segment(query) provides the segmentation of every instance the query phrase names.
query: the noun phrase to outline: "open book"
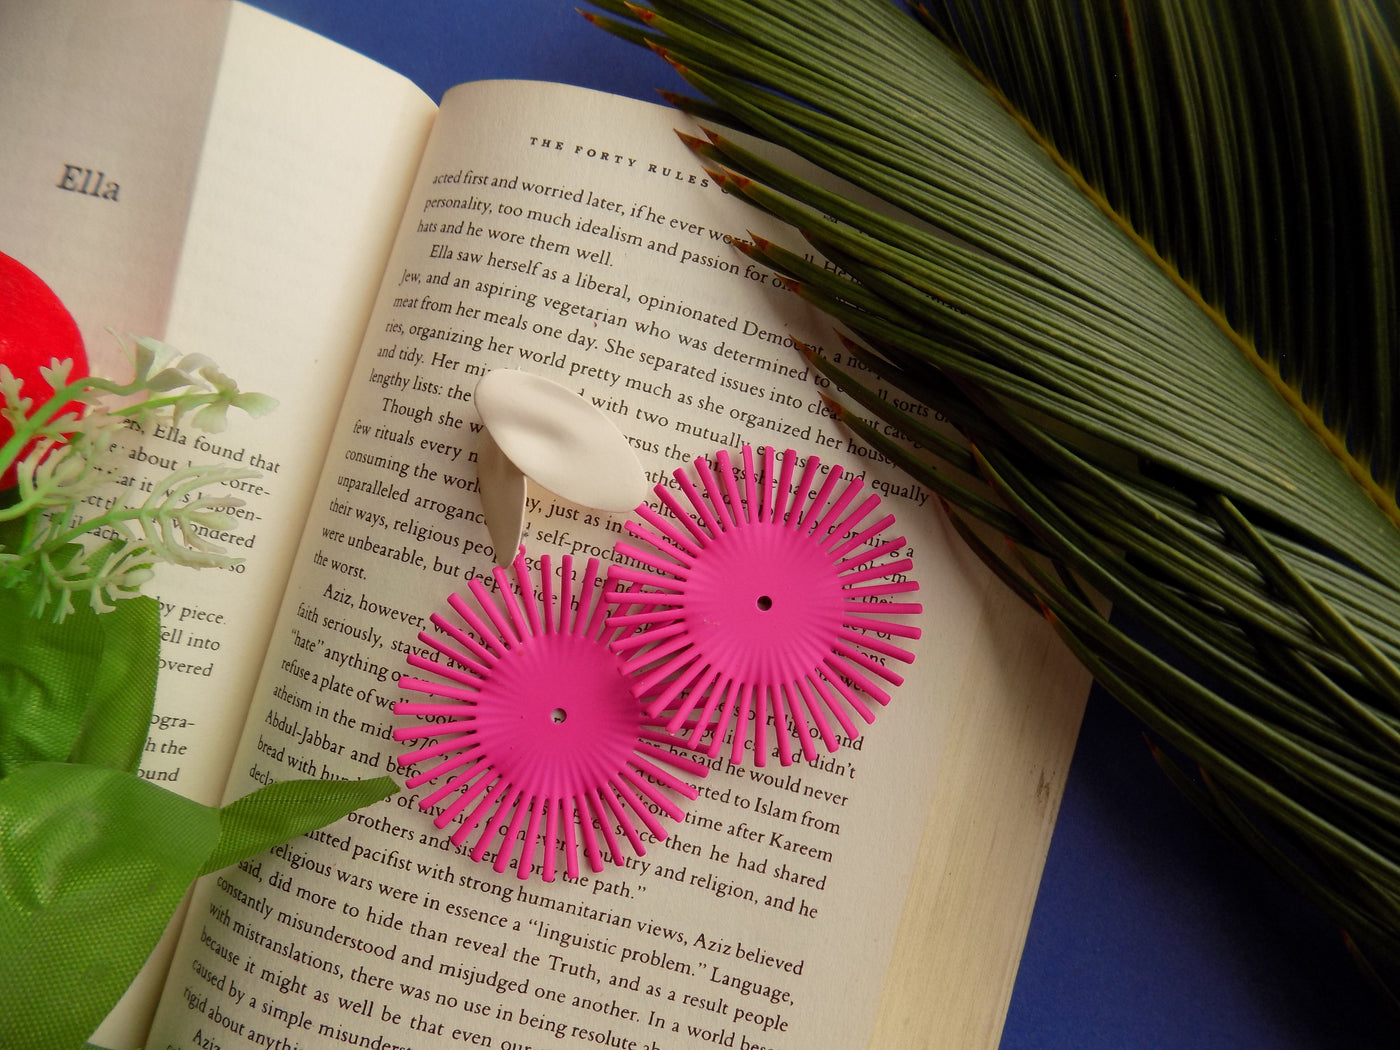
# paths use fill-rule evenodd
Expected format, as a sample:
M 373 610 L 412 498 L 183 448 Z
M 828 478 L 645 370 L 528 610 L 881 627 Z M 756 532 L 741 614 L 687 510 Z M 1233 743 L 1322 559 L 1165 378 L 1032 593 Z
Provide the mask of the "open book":
M 243 526 L 226 539 L 247 557 L 234 571 L 160 574 L 156 588 L 165 618 L 161 679 L 143 775 L 205 802 L 233 799 L 276 779 L 397 774 L 393 705 L 421 624 L 494 561 L 478 495 L 476 381 L 492 369 L 527 369 L 578 391 L 613 417 L 656 483 L 697 457 L 746 444 L 792 449 L 866 476 L 906 536 L 924 608 L 915 664 L 866 734 L 816 763 L 713 768 L 686 820 L 642 856 L 576 880 L 524 881 L 474 862 L 416 809 L 411 791 L 201 882 L 131 996 L 96 1036 L 105 1045 L 320 1047 L 724 1047 L 995 1046 L 1089 682 L 1048 630 L 961 548 L 923 491 L 839 430 L 790 337 L 832 347 L 831 326 L 749 264 L 727 242 L 747 229 L 789 244 L 791 236 L 717 190 L 671 131 L 682 119 L 666 108 L 555 84 L 467 83 L 435 105 L 400 77 L 311 34 L 238 4 L 74 1 L 0 10 L 0 248 L 36 270 L 75 311 L 98 368 L 121 369 L 107 325 L 208 354 L 243 385 L 280 399 L 276 414 L 210 439 L 167 426 L 132 437 L 130 484 L 191 459 L 251 464 L 264 474 L 241 488 Z M 624 518 L 583 512 L 531 489 L 525 543 L 530 554 L 609 556 Z

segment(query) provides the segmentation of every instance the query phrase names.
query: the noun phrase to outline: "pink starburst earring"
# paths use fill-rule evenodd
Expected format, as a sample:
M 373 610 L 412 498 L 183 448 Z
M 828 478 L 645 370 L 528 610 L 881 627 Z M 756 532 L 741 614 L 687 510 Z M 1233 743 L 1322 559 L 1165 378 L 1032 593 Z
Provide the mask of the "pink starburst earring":
M 614 632 L 606 623 L 608 609 L 595 558 L 588 562 L 575 598 L 573 558 L 563 556 L 557 596 L 548 556 L 541 557 L 538 592 L 522 552 L 511 565 L 511 577 L 499 566 L 492 573 L 501 602 L 498 607 L 479 578 L 467 584 L 472 602 L 454 594 L 448 601 L 458 621 L 436 613 L 430 618 L 435 630 L 418 636 L 437 656 L 410 655 L 409 662 L 423 678 L 402 677 L 399 686 L 437 699 L 395 703 L 395 713 L 425 722 L 393 730 L 394 739 L 420 745 L 398 757 L 401 767 L 428 766 L 405 781 L 410 789 L 441 780 L 441 785 L 416 803 L 440 829 L 457 824 L 450 840 L 460 847 L 481 827 L 470 855 L 477 862 L 493 850 L 495 871 L 514 867 L 522 880 L 538 867 L 544 881 L 553 881 L 561 852 L 567 878 L 579 876 L 578 843 L 592 872 L 603 871 L 603 848 L 617 865 L 625 864 L 624 843 L 637 856 L 646 852 L 636 820 L 659 841 L 669 834 L 652 808 L 677 821 L 685 819 L 676 797 L 692 801 L 699 792 L 681 776 L 705 776 L 706 767 L 665 747 L 676 742 L 643 713 L 608 642 Z
M 629 632 L 614 643 L 647 714 L 663 718 L 669 731 L 687 733 L 687 744 L 715 757 L 732 729 L 729 761 L 738 764 L 751 747 L 755 765 L 767 763 L 769 725 L 773 726 L 779 762 L 793 762 L 793 739 L 807 761 L 816 758 L 815 737 L 831 752 L 839 748 L 838 728 L 850 741 L 861 734 L 856 719 L 873 723 L 873 704 L 885 705 L 902 678 L 889 664 L 911 662 L 914 655 L 889 639 L 917 639 L 921 631 L 899 619 L 921 611 L 920 604 L 894 601 L 890 596 L 916 591 L 902 537 L 882 539 L 894 516 L 878 515 L 879 495 L 862 493 L 863 480 L 830 466 L 817 488 L 822 466 L 817 456 L 807 458 L 794 485 L 798 453 L 762 448 L 762 470 L 756 470 L 754 448 L 744 445 L 738 471 L 726 450 L 694 461 L 695 481 L 683 469 L 673 472 L 684 502 L 662 484 L 654 488 L 665 514 L 643 505 L 626 527 L 643 545 L 619 541 L 615 550 L 622 563 L 611 568 L 609 597 L 620 605 L 609 624 Z

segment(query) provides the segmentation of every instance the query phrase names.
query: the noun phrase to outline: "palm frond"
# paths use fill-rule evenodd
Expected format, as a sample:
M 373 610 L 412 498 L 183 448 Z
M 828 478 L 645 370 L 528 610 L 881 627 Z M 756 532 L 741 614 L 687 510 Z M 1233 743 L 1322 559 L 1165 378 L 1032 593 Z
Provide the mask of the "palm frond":
M 757 133 L 884 203 L 822 185 L 721 132 L 690 144 L 720 186 L 800 229 L 827 264 L 755 239 L 746 249 L 857 338 L 838 355 L 811 359 L 841 394 L 906 438 L 893 442 L 837 404 L 851 428 L 941 496 L 960 532 L 1025 600 L 1038 604 L 1097 678 L 1204 774 L 1190 794 L 1337 919 L 1380 975 L 1400 975 L 1400 560 L 1397 223 L 1388 192 L 1400 172 L 1400 8 L 1390 0 L 1312 0 L 1263 6 L 1239 0 L 932 0 L 911 13 L 881 0 L 657 0 L 649 9 L 613 3 L 595 22 L 660 52 L 705 98 L 681 107 Z M 947 417 L 961 436 L 952 444 L 880 395 L 877 385 Z M 1015 553 L 1004 558 L 980 537 L 987 529 L 1007 537 Z M 1111 623 L 1086 595 L 1086 585 L 1114 603 Z M 1120 616 L 1147 632 L 1151 646 L 1119 627 Z

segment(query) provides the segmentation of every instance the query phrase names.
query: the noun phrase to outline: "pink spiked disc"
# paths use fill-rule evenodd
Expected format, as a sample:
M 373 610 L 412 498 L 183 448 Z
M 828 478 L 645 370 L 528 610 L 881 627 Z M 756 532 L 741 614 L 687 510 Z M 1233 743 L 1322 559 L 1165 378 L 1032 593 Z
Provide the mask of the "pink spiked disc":
M 618 541 L 607 594 L 619 607 L 608 623 L 627 632 L 613 643 L 648 715 L 662 718 L 670 732 L 686 732 L 688 745 L 716 757 L 728 736 L 731 762 L 738 764 L 751 748 L 755 765 L 766 765 L 770 724 L 781 765 L 793 762 L 793 739 L 808 762 L 816 758 L 815 738 L 830 752 L 861 734 L 857 721 L 874 722 L 872 703 L 883 706 L 902 677 L 887 665 L 912 662 L 914 654 L 887 639 L 920 637 L 919 628 L 899 620 L 922 610 L 919 604 L 893 601 L 890 596 L 917 590 L 902 538 L 882 538 L 894 516 L 879 513 L 880 497 L 863 491 L 863 478 L 845 476 L 838 465 L 823 471 L 819 458 L 762 448 L 760 470 L 752 446 L 742 447 L 742 468 L 736 468 L 726 450 L 693 462 L 694 480 L 684 469 L 673 472 L 683 500 L 662 484 L 654 488 L 665 514 L 643 505 L 626 528 L 642 545 Z
M 424 767 L 405 781 L 408 789 L 440 781 L 418 804 L 440 829 L 456 824 L 450 840 L 460 848 L 476 832 L 473 861 L 493 853 L 496 872 L 512 867 L 525 880 L 537 866 L 544 881 L 553 881 L 561 853 L 567 878 L 577 878 L 579 842 L 591 871 L 602 871 L 605 851 L 616 865 L 625 864 L 624 847 L 642 856 L 646 844 L 633 818 L 658 841 L 669 834 L 654 811 L 680 822 L 685 814 L 673 797 L 696 799 L 698 791 L 665 765 L 683 775 L 705 776 L 707 768 L 668 749 L 675 741 L 641 710 L 607 640 L 612 636 L 596 558 L 588 562 L 575 598 L 573 558 L 563 557 L 556 596 L 548 555 L 540 559 L 539 590 L 522 553 L 507 570 L 493 570 L 500 607 L 478 578 L 468 584 L 472 602 L 454 594 L 447 601 L 459 621 L 435 613 L 430 619 L 436 630 L 418 636 L 437 656 L 410 655 L 407 661 L 425 677 L 401 677 L 399 687 L 437 699 L 395 703 L 395 713 L 424 721 L 394 730 L 394 739 L 416 745 L 397 759 L 403 767 Z

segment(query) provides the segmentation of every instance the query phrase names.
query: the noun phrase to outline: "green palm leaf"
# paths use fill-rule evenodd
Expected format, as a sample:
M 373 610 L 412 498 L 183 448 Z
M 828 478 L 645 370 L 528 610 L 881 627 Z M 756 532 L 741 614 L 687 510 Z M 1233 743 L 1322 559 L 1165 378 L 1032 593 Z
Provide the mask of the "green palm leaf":
M 603 27 L 658 49 L 707 100 L 677 104 L 785 146 L 894 208 L 877 210 L 816 185 L 720 133 L 692 146 L 723 187 L 799 228 L 832 267 L 757 239 L 746 248 L 858 338 L 815 364 L 843 393 L 833 408 L 856 432 L 939 494 L 968 541 L 1026 599 L 1039 605 L 1098 678 L 1204 774 L 1200 783 L 1167 766 L 1193 796 L 1338 920 L 1367 955 L 1365 968 L 1394 979 L 1400 967 L 1400 559 L 1396 224 L 1388 193 L 1400 167 L 1400 7 L 1387 0 L 1302 0 L 1265 6 L 1241 0 L 940 0 L 909 14 L 882 0 L 659 0 L 649 9 L 607 3 Z M 944 416 L 959 435 L 954 443 L 889 404 L 894 389 Z M 1016 552 L 1005 562 L 983 536 L 1005 535 Z M 1086 587 L 1113 601 L 1113 623 L 1088 599 Z M 894 424 L 907 441 L 883 439 L 874 419 Z

